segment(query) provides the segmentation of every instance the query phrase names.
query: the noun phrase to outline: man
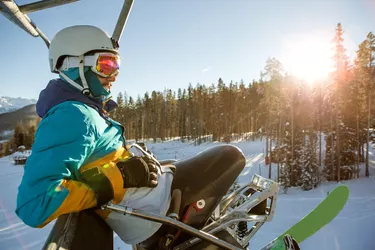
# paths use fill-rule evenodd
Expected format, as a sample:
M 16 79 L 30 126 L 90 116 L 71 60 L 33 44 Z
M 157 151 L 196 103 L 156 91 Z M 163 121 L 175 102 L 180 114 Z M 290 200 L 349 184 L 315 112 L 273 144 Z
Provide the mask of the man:
M 35 142 L 32 148 L 32 153 L 26 163 L 23 178 L 18 190 L 16 213 L 28 226 L 41 228 L 61 215 L 98 207 L 111 201 L 116 204 L 131 205 L 135 208 L 141 207 L 146 210 L 166 215 L 170 200 L 170 191 L 173 175 L 171 171 L 165 171 L 155 162 L 147 157 L 135 157 L 126 149 L 123 126 L 108 117 L 108 113 L 118 105 L 110 97 L 110 90 L 117 77 L 120 67 L 120 55 L 113 41 L 107 33 L 94 26 L 79 25 L 66 28 L 57 33 L 50 43 L 49 51 L 50 71 L 59 74 L 59 78 L 51 80 L 48 85 L 40 94 L 37 105 L 37 113 L 42 118 L 35 136 Z M 135 222 L 131 219 L 124 219 L 123 223 L 114 223 L 120 220 L 114 215 L 98 210 L 100 214 L 114 229 L 125 242 L 132 244 L 137 243 L 151 236 L 161 225 L 139 219 Z M 131 225 L 133 230 L 126 230 Z

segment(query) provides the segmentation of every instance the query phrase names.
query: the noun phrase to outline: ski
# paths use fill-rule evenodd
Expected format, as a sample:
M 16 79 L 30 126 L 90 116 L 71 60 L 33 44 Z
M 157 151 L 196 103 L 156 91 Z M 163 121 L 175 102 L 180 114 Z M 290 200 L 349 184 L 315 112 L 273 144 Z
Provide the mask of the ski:
M 298 222 L 279 236 L 266 245 L 261 250 L 286 250 L 284 239 L 284 235 L 289 235 L 299 244 L 322 228 L 334 219 L 344 207 L 348 199 L 349 195 L 349 191 L 348 187 L 344 185 L 340 185 L 330 192 L 326 198 L 314 209 L 308 214 Z

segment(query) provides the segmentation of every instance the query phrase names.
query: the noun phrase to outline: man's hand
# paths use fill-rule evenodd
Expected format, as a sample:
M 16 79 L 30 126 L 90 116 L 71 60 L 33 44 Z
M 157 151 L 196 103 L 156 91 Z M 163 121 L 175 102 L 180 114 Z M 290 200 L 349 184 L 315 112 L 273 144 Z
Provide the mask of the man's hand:
M 124 182 L 124 188 L 141 187 L 149 187 L 153 188 L 157 186 L 158 182 L 157 167 L 157 163 L 147 157 L 135 156 L 125 161 L 121 161 L 117 163 L 117 167 L 121 170 Z

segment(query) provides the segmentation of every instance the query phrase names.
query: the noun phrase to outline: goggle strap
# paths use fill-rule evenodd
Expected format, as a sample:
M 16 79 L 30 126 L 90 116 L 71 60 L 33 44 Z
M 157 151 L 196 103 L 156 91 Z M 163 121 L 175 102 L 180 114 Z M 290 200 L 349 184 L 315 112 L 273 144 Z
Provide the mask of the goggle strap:
M 66 57 L 63 62 L 63 63 L 59 69 L 59 71 L 63 71 L 67 70 L 71 68 L 79 67 L 80 61 L 80 57 Z M 95 64 L 95 56 L 85 56 L 84 59 L 84 66 L 91 66 Z
M 80 56 L 79 57 L 80 60 L 79 65 L 79 72 L 80 76 L 83 86 L 83 90 L 85 89 L 89 89 L 89 87 L 87 83 L 86 79 L 84 75 L 84 63 L 85 59 L 83 55 L 82 55 Z

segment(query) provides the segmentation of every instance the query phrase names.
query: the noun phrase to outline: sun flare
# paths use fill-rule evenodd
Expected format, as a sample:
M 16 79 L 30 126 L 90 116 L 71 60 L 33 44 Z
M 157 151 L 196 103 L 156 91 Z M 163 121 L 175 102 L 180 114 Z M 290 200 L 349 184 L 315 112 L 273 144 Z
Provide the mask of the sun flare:
M 333 64 L 332 58 L 333 56 L 332 46 L 329 37 L 321 35 L 300 35 L 286 40 L 285 47 L 283 51 L 283 63 L 287 72 L 310 83 L 312 83 L 320 79 L 325 78 L 332 68 Z

